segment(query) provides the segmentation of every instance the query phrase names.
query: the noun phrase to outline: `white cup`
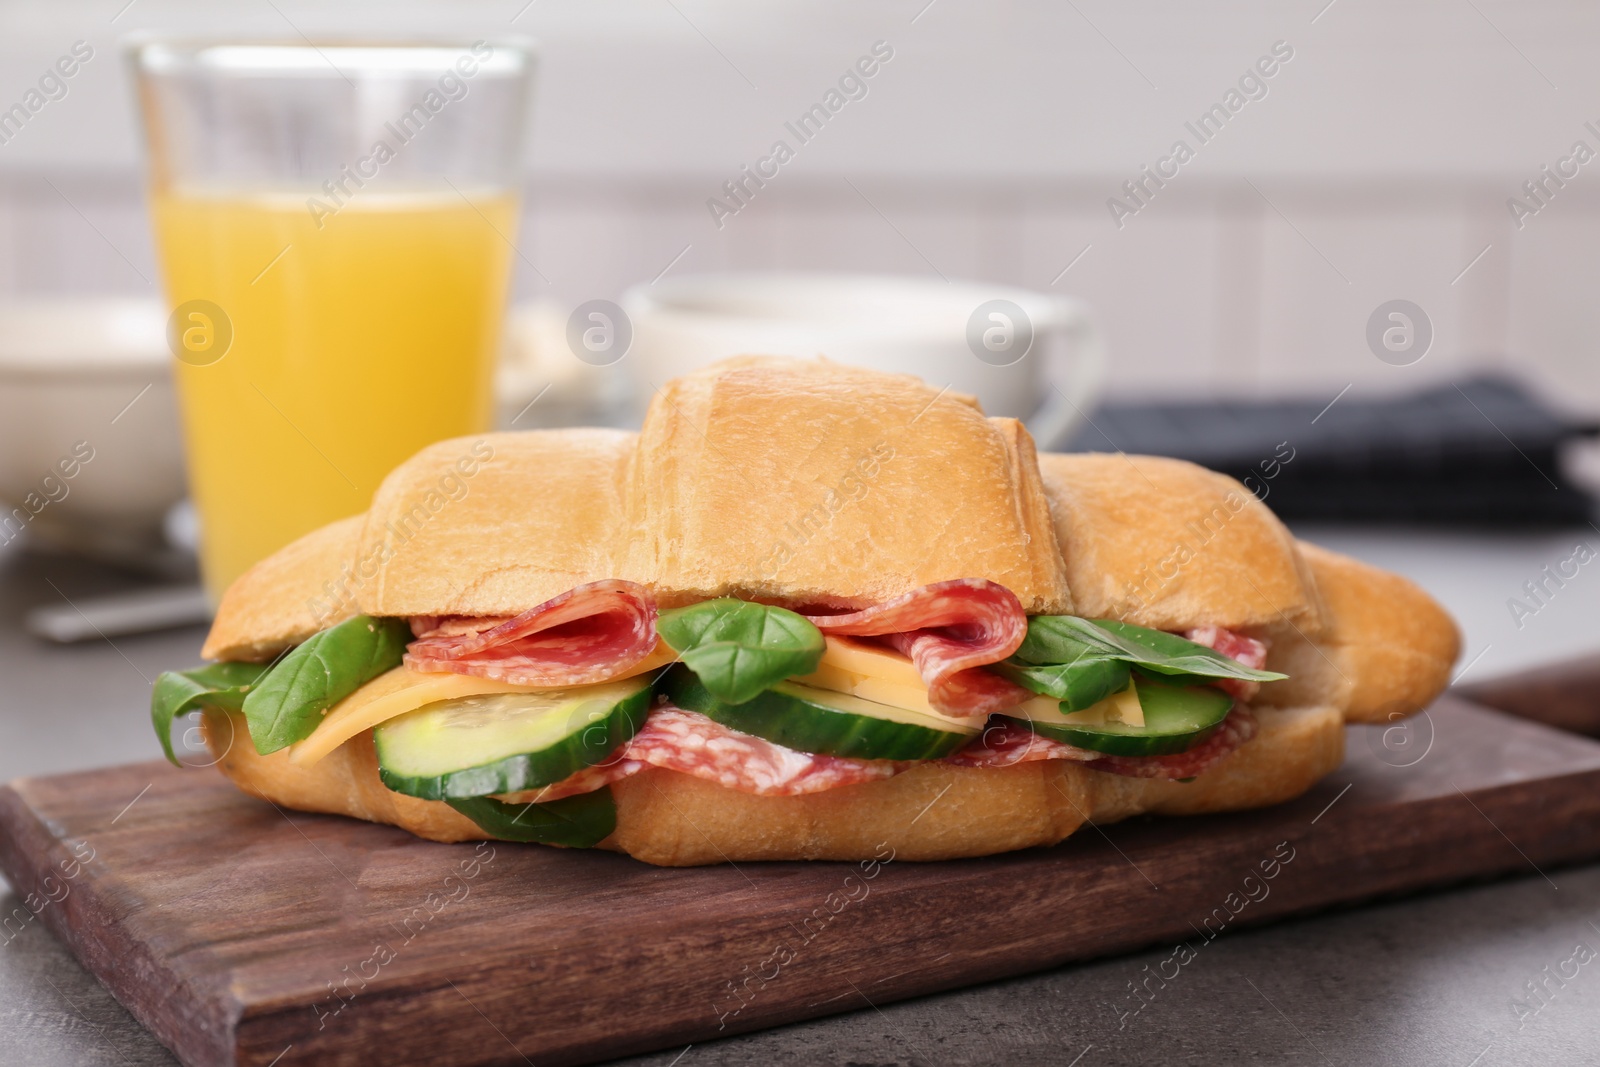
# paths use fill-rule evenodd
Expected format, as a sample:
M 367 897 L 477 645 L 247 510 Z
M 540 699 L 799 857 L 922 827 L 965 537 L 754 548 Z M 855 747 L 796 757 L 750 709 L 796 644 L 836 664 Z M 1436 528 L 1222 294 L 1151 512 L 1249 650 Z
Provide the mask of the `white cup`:
M 976 396 L 988 414 L 1022 418 L 1042 450 L 1062 445 L 1098 397 L 1105 370 L 1105 351 L 1100 333 L 1084 303 L 1059 296 L 982 283 L 952 283 L 913 277 L 819 273 L 744 274 L 685 276 L 631 288 L 622 300 L 634 334 L 627 360 L 646 389 L 717 360 L 738 354 L 822 355 L 837 362 L 919 376 L 934 386 Z

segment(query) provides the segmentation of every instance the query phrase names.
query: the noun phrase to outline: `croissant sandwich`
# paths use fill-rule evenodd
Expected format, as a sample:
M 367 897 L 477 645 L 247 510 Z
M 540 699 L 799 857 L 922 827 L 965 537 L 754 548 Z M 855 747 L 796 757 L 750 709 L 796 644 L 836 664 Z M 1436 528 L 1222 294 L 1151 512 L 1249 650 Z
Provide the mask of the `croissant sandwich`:
M 390 823 L 438 842 L 490 838 L 617 850 L 662 866 L 795 859 L 948 859 L 1057 843 L 1083 826 L 1147 812 L 1185 814 L 1266 806 L 1299 795 L 1341 763 L 1345 721 L 1388 721 L 1420 710 L 1443 688 L 1459 648 L 1455 624 L 1408 581 L 1294 539 L 1263 504 L 1234 480 L 1179 461 L 1118 455 L 1038 455 L 1020 423 L 984 416 L 974 400 L 907 378 L 812 361 L 743 356 L 666 384 L 637 434 L 589 428 L 490 434 L 431 445 L 388 475 L 365 514 L 328 525 L 256 565 L 226 592 L 203 650 L 208 666 L 161 675 L 153 694 L 154 725 L 170 758 L 173 718 L 199 711 L 214 763 L 243 790 L 285 807 Z

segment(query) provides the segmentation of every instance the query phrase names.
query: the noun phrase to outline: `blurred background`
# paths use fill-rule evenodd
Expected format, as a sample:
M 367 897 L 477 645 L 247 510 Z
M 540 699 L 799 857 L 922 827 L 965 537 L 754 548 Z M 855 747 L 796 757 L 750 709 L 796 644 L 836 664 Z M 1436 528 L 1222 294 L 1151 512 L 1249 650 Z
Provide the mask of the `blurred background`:
M 248 505 L 308 529 L 336 513 L 287 515 L 314 477 L 327 500 L 371 492 L 357 452 L 397 424 L 442 437 L 410 416 L 324 438 L 344 402 L 383 412 L 375 381 L 482 373 L 482 426 L 631 425 L 662 378 L 728 349 L 781 347 L 892 366 L 984 395 L 992 412 L 1025 416 L 1047 447 L 1175 454 L 1230 472 L 1283 517 L 1297 535 L 1410 576 L 1453 612 L 1465 635 L 1456 679 L 1470 696 L 1593 733 L 1592 680 L 1600 669 L 1600 452 L 1600 5 L 1579 0 L 808 0 L 0 0 L 0 781 L 160 758 L 147 710 L 156 676 L 197 663 L 211 605 L 198 572 L 178 381 L 246 365 L 245 303 L 292 296 L 300 253 L 252 250 L 227 310 L 241 327 L 232 353 L 205 367 L 173 346 L 153 209 L 147 134 L 124 41 L 146 31 L 237 41 L 534 40 L 537 62 L 507 218 L 459 227 L 485 275 L 510 267 L 503 318 L 497 283 L 462 283 L 492 297 L 485 352 L 466 356 L 444 343 L 435 367 L 410 321 L 367 338 L 362 381 L 329 384 L 342 340 L 283 349 L 275 374 L 210 404 L 213 474 L 248 450 L 284 468 L 237 477 L 209 513 L 254 530 Z M 1305 1035 L 1285 1014 L 1240 1007 L 1238 975 L 1277 971 L 1318 1043 L 1330 1026 L 1462 1064 L 1586 932 L 1583 871 L 1519 887 L 1375 909 L 1227 941 L 1255 952 L 1162 998 L 1181 1059 L 1233 1004 L 1227 1028 L 1266 1060 Z M 0 1061 L 168 1063 L 167 1054 L 46 937 L 0 957 Z M 1471 1061 L 1595 1060 L 1571 1020 L 1593 1018 L 1579 978 L 1554 1011 Z M 359 278 L 422 318 L 478 313 L 371 244 L 368 270 L 330 274 L 361 302 Z M 1431 752 L 1434 726 L 1427 715 L 1350 734 L 1397 770 Z M 978 341 L 1021 311 L 1041 340 L 1014 360 Z M 1018 988 L 993 986 L 1004 1005 L 966 1029 L 1002 1048 Z M 191 765 L 210 761 L 192 724 L 173 739 Z M 355 331 L 358 317 L 324 313 L 309 336 Z M 0 914 L 21 907 L 0 880 Z
M 862 272 L 1069 299 L 1080 333 L 1031 384 L 1041 405 L 1071 391 L 1072 427 L 1050 445 L 1190 456 L 1244 478 L 1302 534 L 1417 577 L 1464 621 L 1468 671 L 1499 674 L 1600 647 L 1600 601 L 1587 566 L 1535 597 L 1526 584 L 1600 541 L 1587 488 L 1597 480 L 1592 435 L 1600 420 L 1596 243 L 1600 238 L 1599 8 L 1571 0 L 1528 6 L 1501 0 L 1163 3 L 930 1 L 737 5 L 699 0 L 341 3 L 70 0 L 55 4 L 0 3 L 0 110 L 22 101 L 62 55 L 92 52 L 58 94 L 0 130 L 0 341 L 0 419 L 16 429 L 43 410 L 39 383 L 73 360 L 93 366 L 95 432 L 61 431 L 98 449 L 70 489 L 158 501 L 162 546 L 123 552 L 113 532 L 127 502 L 47 538 L 48 521 L 0 548 L 7 612 L 45 638 L 105 640 L 107 662 L 151 663 L 201 632 L 111 641 L 120 632 L 204 615 L 184 546 L 194 541 L 184 495 L 138 116 L 119 40 L 140 30 L 291 40 L 370 36 L 533 37 L 538 50 L 510 298 L 496 417 L 502 427 L 633 422 L 663 361 L 581 359 L 567 339 L 573 310 L 597 300 L 633 309 L 704 274 Z M 793 128 L 869 55 L 878 61 L 818 127 Z M 1052 389 L 1087 349 L 1103 352 L 1103 374 Z M 759 186 L 745 178 L 782 139 L 794 150 Z M 46 470 L 30 455 L 0 492 L 16 497 Z M 14 656 L 68 655 L 19 632 L 6 638 Z M 104 596 L 161 586 L 120 615 Z M 938 381 L 946 366 L 930 353 L 923 374 Z
M 1574 405 L 1600 410 L 1600 364 L 1588 347 L 1600 323 L 1589 270 L 1600 229 L 1600 182 L 1582 171 L 1519 230 L 1505 203 L 1582 138 L 1597 149 L 1593 52 L 1600 11 L 1574 0 L 1531 6 L 1497 2 L 1139 4 L 773 3 L 756 8 L 697 0 L 587 3 L 191 3 L 111 1 L 0 5 L 0 67 L 8 73 L 8 104 L 77 39 L 96 48 L 69 88 L 0 148 L 0 293 L 153 295 L 158 279 L 145 203 L 138 122 L 117 39 L 140 28 L 273 37 L 444 32 L 456 36 L 531 34 L 541 43 L 514 295 L 574 305 L 671 272 L 783 268 L 880 271 L 987 280 L 1078 295 L 1092 303 L 1114 348 L 1111 395 L 1308 395 L 1329 397 L 1351 381 L 1362 391 L 1396 392 L 1481 369 L 1511 370 Z M 881 39 L 895 54 L 854 101 L 737 215 L 717 226 L 705 205 Z M 1362 338 L 1370 311 L 1396 297 L 1425 308 L 1436 333 L 1428 358 L 1403 370 L 1375 361 Z M 1280 40 L 1294 50 L 1267 87 L 1203 147 L 1185 130 Z M 1182 137 L 1197 148 L 1194 160 L 1119 228 L 1105 202 Z

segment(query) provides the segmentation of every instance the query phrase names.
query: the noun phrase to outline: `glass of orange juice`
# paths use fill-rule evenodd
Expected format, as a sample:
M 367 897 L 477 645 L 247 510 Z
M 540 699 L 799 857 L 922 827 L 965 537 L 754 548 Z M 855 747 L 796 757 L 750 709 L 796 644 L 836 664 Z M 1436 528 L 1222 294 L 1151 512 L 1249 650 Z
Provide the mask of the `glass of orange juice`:
M 150 37 L 130 44 L 149 152 L 152 209 L 167 298 L 192 497 L 199 517 L 202 576 L 214 600 L 249 565 L 326 522 L 363 511 L 380 480 L 395 465 L 429 442 L 490 428 L 492 383 L 516 228 L 521 147 L 533 67 L 531 48 L 521 41 L 402 44 L 204 42 Z

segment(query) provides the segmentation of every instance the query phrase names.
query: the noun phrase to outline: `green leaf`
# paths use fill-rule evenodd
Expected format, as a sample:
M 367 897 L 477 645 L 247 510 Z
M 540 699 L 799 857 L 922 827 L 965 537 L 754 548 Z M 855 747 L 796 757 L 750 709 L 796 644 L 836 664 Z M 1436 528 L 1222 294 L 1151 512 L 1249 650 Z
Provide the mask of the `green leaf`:
M 1029 620 L 1028 632 L 1017 652 L 995 669 L 1021 686 L 1062 700 L 1064 712 L 1079 711 L 1127 686 L 1130 667 L 1185 684 L 1205 684 L 1221 677 L 1264 682 L 1287 677 L 1279 673 L 1252 669 L 1214 650 L 1173 634 L 1113 620 L 1089 620 L 1071 616 L 1035 616 Z
M 1070 664 L 1088 656 L 1114 656 L 1122 650 L 1111 636 L 1088 620 L 1072 616 L 1034 616 L 1029 619 L 1026 636 L 1012 659 L 1027 664 Z
M 411 635 L 406 620 L 361 615 L 316 634 L 286 654 L 246 696 L 242 707 L 256 751 L 264 755 L 282 749 L 312 734 L 326 710 L 375 677 L 399 665 Z
M 1147 670 L 1168 675 L 1188 675 L 1206 678 L 1230 678 L 1260 682 L 1282 680 L 1289 676 L 1280 673 L 1250 668 L 1236 660 L 1210 648 L 1176 635 L 1115 620 L 1094 620 L 1092 624 L 1118 641 L 1130 661 Z
M 1028 664 L 1064 664 L 1095 656 L 1122 660 L 1162 674 L 1263 681 L 1280 680 L 1286 675 L 1251 668 L 1214 650 L 1174 634 L 1113 620 L 1090 620 L 1069 616 L 1035 616 L 1029 620 L 1028 633 L 1013 659 Z
M 546 803 L 509 804 L 489 797 L 449 798 L 446 802 L 496 839 L 586 848 L 595 846 L 615 829 L 616 811 L 610 788 L 606 788 Z
M 1130 679 L 1130 668 L 1126 662 L 1090 653 L 1070 663 L 1031 665 L 1008 660 L 991 666 L 995 671 L 1015 683 L 1031 690 L 1060 700 L 1063 712 L 1073 712 L 1085 709 L 1105 698 L 1126 688 Z
M 658 632 L 719 702 L 736 705 L 744 703 L 778 682 L 815 671 L 824 650 L 823 634 L 804 617 L 785 609 L 725 597 L 659 613 Z
M 167 759 L 176 765 L 181 766 L 172 746 L 170 732 L 176 718 L 205 707 L 239 711 L 250 689 L 269 668 L 267 664 L 235 662 L 221 662 L 178 672 L 165 672 L 159 675 L 152 689 L 151 706 L 152 723 Z

